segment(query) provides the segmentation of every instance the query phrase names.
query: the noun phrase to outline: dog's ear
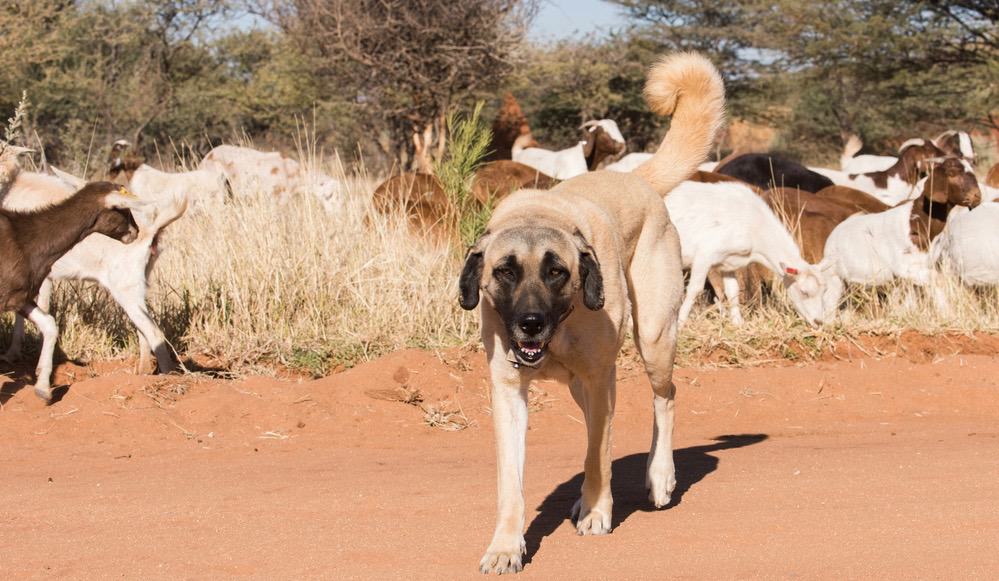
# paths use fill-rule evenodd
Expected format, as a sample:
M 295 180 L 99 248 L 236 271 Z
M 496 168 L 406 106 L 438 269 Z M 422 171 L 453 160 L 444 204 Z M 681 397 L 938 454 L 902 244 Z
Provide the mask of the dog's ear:
M 459 302 L 461 307 L 466 310 L 473 310 L 478 304 L 480 299 L 479 292 L 483 271 L 485 241 L 488 233 L 485 233 L 468 251 L 462 271 L 459 278 Z
M 591 310 L 601 310 L 604 305 L 604 292 L 602 274 L 597 257 L 593 249 L 578 230 L 574 233 L 579 250 L 579 274 L 582 285 L 584 305 Z
M 459 287 L 460 293 L 459 302 L 461 307 L 466 310 L 472 310 L 479 304 L 479 287 L 481 283 L 484 257 L 482 252 L 470 251 L 466 257 L 465 263 L 459 279 Z

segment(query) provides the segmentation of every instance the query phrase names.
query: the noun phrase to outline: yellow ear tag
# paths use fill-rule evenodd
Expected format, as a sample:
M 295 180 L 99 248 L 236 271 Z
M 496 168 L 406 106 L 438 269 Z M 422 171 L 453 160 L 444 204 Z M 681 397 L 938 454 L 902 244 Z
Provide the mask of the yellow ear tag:
M 125 186 L 120 186 L 119 193 L 120 194 L 127 197 L 137 197 L 135 194 L 127 190 Z

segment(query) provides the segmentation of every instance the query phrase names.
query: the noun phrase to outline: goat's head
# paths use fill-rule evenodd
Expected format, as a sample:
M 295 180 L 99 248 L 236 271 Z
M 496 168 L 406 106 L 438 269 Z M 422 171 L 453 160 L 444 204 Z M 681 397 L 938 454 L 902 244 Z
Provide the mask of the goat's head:
M 132 145 L 126 140 L 122 139 L 114 142 L 109 153 L 107 176 L 112 182 L 124 185 L 129 183 L 135 171 L 144 162 L 141 158 L 133 156 L 125 157 L 125 153 Z
M 970 136 L 967 132 L 953 130 L 949 130 L 942 133 L 933 139 L 933 143 L 948 156 L 963 158 L 973 163 L 975 159 L 975 154 Z
M 114 142 L 109 153 L 108 162 L 110 169 L 114 170 L 122 164 L 122 159 L 123 155 L 131 146 L 129 141 L 121 139 Z
M 827 310 L 825 306 L 826 285 L 825 278 L 819 267 L 803 263 L 794 267 L 781 263 L 783 282 L 787 291 L 789 301 L 797 313 L 809 324 L 813 326 L 820 326 L 825 319 Z
M 609 119 L 587 121 L 579 128 L 584 131 L 584 155 L 587 161 L 588 168 L 592 171 L 598 169 L 601 163 L 608 159 L 615 159 L 624 153 L 626 148 L 626 143 L 615 122 Z
M 952 205 L 958 205 L 973 208 L 981 203 L 982 195 L 977 179 L 969 163 L 956 157 L 949 157 L 942 159 L 927 160 L 932 162 L 929 174 L 925 181 L 921 195 L 933 203 L 947 206 Z

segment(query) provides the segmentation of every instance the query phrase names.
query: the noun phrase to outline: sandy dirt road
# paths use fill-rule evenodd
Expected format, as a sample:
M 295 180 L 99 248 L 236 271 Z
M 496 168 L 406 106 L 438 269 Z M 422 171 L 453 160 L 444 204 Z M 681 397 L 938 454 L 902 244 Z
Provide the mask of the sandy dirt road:
M 107 364 L 88 380 L 88 370 L 62 367 L 63 382 L 73 372 L 73 387 L 54 406 L 42 407 L 18 375 L 4 385 L 0 421 L 4 467 L 0 474 L 0 577 L 12 579 L 478 579 L 477 562 L 491 535 L 495 508 L 494 455 L 482 354 L 404 351 L 325 379 L 312 381 L 253 378 L 229 382 L 203 379 L 139 377 Z M 670 508 L 653 511 L 642 485 L 645 456 L 651 435 L 650 390 L 638 367 L 621 371 L 614 437 L 614 533 L 603 537 L 578 537 L 567 518 L 580 484 L 585 430 L 565 387 L 542 383 L 528 438 L 526 579 L 999 578 L 999 359 L 981 355 L 944 355 L 914 363 L 903 358 L 857 359 L 792 367 L 678 370 L 677 460 L 679 487 Z M 380 397 L 401 385 L 420 390 L 427 406 L 444 397 L 459 403 L 474 425 L 457 433 L 426 427 L 420 408 Z

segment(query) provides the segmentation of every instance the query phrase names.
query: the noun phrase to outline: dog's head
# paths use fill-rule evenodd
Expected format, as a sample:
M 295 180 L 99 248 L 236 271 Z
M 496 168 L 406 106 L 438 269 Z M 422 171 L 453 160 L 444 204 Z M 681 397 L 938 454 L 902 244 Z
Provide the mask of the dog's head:
M 578 296 L 587 309 L 598 310 L 604 308 L 603 282 L 598 260 L 592 248 L 578 231 L 568 232 L 555 228 L 539 226 L 507 228 L 484 236 L 469 250 L 459 282 L 461 307 L 467 310 L 475 308 L 480 302 L 480 290 L 486 294 L 490 307 L 495 309 L 503 323 L 514 357 L 519 364 L 535 367 L 541 363 L 547 352 L 547 348 L 559 325 L 571 312 Z

